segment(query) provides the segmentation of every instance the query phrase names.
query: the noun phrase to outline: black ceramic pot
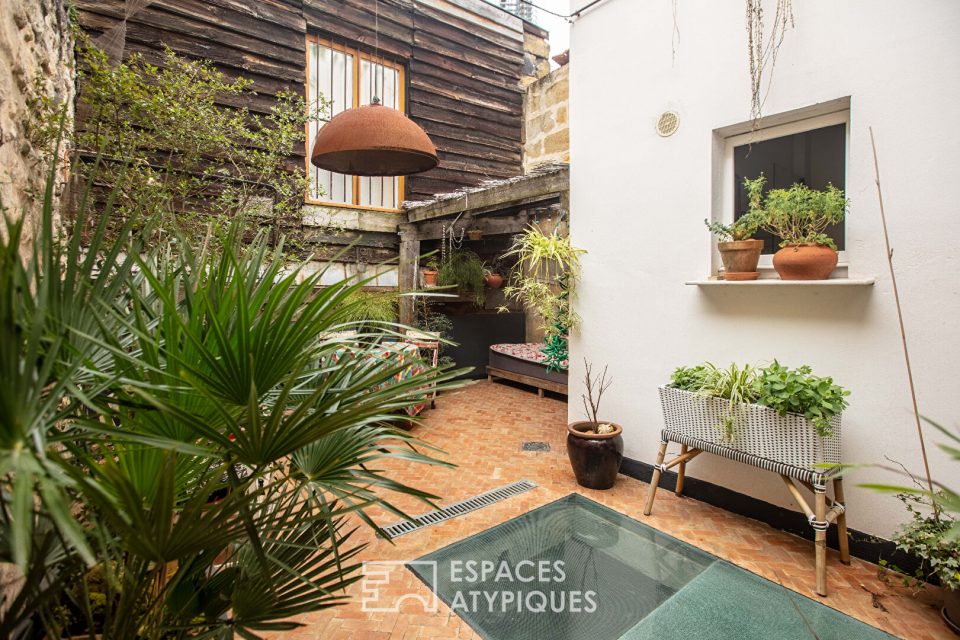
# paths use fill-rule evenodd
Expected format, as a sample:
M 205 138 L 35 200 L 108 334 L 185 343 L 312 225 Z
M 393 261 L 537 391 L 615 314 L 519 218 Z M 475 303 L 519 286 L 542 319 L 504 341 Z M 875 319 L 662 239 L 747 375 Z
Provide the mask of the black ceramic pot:
M 944 605 L 941 611 L 943 617 L 947 624 L 954 633 L 960 635 L 960 592 L 948 589 L 943 590 Z
M 593 489 L 609 489 L 614 485 L 623 457 L 622 427 L 614 423 L 607 423 L 615 427 L 615 432 L 608 434 L 588 434 L 584 432 L 595 428 L 595 423 L 583 421 L 568 424 L 567 449 L 570 462 L 579 485 Z

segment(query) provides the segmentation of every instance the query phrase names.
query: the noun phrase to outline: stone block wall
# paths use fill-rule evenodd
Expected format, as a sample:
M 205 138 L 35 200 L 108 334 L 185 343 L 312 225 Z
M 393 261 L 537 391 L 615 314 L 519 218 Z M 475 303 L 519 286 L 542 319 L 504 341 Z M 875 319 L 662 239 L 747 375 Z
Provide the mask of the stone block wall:
M 523 161 L 524 171 L 528 172 L 539 164 L 564 162 L 570 162 L 569 127 L 568 121 L 569 109 L 569 65 L 563 65 L 546 76 L 527 86 L 524 104 L 524 114 L 525 120 Z
M 65 0 L 3 0 L 0 15 L 0 204 L 13 217 L 27 216 L 24 244 L 30 242 L 41 207 L 41 200 L 49 167 L 44 166 L 42 151 L 30 142 L 29 127 L 31 120 L 30 97 L 36 87 L 48 96 L 72 106 L 74 91 L 73 45 Z

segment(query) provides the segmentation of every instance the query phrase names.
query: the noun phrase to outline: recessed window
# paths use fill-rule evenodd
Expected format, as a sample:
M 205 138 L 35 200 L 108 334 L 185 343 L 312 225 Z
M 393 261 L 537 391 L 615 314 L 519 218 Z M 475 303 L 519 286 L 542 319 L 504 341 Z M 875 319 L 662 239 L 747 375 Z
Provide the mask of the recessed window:
M 846 143 L 846 123 L 832 125 L 733 146 L 733 175 L 734 217 L 738 218 L 749 210 L 749 202 L 743 183 L 745 178 L 754 179 L 762 173 L 767 178 L 766 189 L 788 188 L 798 183 L 817 190 L 825 189 L 830 183 L 840 189 L 845 189 Z M 755 236 L 765 242 L 763 254 L 774 254 L 779 248 L 780 238 L 762 231 Z M 826 233 L 833 239 L 840 250 L 845 250 L 845 225 L 841 223 L 827 229 Z
M 311 203 L 342 205 L 379 209 L 398 209 L 403 198 L 403 180 L 399 178 L 366 177 L 350 176 L 316 168 L 308 160 L 317 133 L 332 117 L 350 108 L 370 104 L 375 96 L 384 105 L 400 110 L 404 108 L 404 74 L 402 65 L 377 58 L 355 48 L 343 46 L 310 35 L 307 42 L 308 63 L 306 92 L 311 105 L 316 105 L 320 95 L 329 103 L 320 120 L 309 125 L 308 138 L 307 168 L 310 185 L 306 200 Z

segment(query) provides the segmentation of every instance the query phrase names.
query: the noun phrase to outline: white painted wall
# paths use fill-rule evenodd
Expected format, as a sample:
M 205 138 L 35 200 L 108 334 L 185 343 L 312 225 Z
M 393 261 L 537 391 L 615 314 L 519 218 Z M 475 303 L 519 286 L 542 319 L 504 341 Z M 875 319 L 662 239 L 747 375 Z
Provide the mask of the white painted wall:
M 796 27 L 784 41 L 763 113 L 771 115 L 850 96 L 847 192 L 852 204 L 847 224 L 847 249 L 851 275 L 877 275 L 877 285 L 867 288 L 699 288 L 683 282 L 707 277 L 711 269 L 711 240 L 702 223 L 714 210 L 715 130 L 749 120 L 750 99 L 743 1 L 683 0 L 677 3 L 680 39 L 672 59 L 673 4 L 668 0 L 608 0 L 585 13 L 571 28 L 572 236 L 575 244 L 587 250 L 578 306 L 584 320 L 581 334 L 572 340 L 570 419 L 579 419 L 583 357 L 610 368 L 615 380 L 602 413 L 624 425 L 627 457 L 653 462 L 662 422 L 656 389 L 680 363 L 780 360 L 794 366 L 805 362 L 852 390 L 851 407 L 844 416 L 843 447 L 848 462 L 883 462 L 886 455 L 919 472 L 922 468 L 910 404 L 890 281 L 886 265 L 867 126 L 872 126 L 878 139 L 882 179 L 922 413 L 959 427 L 958 376 L 960 369 L 960 200 L 955 191 L 960 172 L 960 1 L 932 0 L 920 6 L 891 0 L 806 0 L 794 3 Z M 859 470 L 846 490 L 851 527 L 887 538 L 905 518 L 897 500 L 854 487 L 857 482 L 891 480 L 883 471 Z M 689 474 L 776 504 L 791 505 L 776 477 L 709 455 L 688 467 Z M 932 461 L 935 478 L 960 488 L 960 470 L 937 451 Z M 669 139 L 657 136 L 654 124 L 665 109 L 679 112 L 680 130 Z M 928 446 L 942 439 L 928 430 Z

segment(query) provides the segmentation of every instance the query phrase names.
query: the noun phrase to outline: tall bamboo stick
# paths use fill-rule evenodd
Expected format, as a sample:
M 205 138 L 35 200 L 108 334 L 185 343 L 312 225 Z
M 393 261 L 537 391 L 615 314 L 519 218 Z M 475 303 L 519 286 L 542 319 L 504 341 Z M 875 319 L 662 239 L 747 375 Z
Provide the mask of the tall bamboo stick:
M 897 313 L 913 409 L 927 484 L 935 512 L 937 511 L 936 499 L 925 444 L 909 353 L 904 321 L 893 261 L 893 250 L 891 249 L 882 194 L 876 145 L 872 127 L 869 128 L 875 171 L 875 182 L 877 190 L 888 264 Z

